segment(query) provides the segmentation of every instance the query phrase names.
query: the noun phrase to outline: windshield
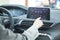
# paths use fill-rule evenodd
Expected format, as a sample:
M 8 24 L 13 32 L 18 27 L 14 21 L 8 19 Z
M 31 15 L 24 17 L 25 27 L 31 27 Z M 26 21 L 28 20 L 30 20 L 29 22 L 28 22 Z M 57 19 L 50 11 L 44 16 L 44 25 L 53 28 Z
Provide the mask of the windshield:
M 25 6 L 25 0 L 0 0 L 0 5 L 11 4 L 16 4 Z
M 14 4 L 21 5 L 28 7 L 47 7 L 60 9 L 60 0 L 0 0 L 0 5 L 10 4 Z

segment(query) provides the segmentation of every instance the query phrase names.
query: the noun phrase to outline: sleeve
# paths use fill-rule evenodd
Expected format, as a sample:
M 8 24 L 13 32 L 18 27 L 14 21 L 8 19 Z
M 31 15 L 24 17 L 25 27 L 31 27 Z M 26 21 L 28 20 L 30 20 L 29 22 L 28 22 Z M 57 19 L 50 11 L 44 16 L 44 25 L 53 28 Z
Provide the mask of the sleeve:
M 22 34 L 13 33 L 11 30 L 3 28 L 5 27 L 1 25 L 0 26 L 0 39 L 3 40 L 34 40 L 38 33 L 39 33 L 37 29 L 34 27 L 33 26 L 31 27 Z
M 28 40 L 35 40 L 35 37 L 36 39 L 39 35 L 38 29 L 36 27 L 32 26 L 27 30 L 23 33 L 23 34 L 27 36 Z

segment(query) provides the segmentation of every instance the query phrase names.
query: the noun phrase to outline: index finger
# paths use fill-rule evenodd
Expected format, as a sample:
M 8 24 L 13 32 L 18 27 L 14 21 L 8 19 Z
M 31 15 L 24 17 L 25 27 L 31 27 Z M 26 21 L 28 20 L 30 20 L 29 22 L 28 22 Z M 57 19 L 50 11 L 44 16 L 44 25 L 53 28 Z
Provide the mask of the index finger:
M 36 19 L 40 20 L 42 18 L 40 17 Z

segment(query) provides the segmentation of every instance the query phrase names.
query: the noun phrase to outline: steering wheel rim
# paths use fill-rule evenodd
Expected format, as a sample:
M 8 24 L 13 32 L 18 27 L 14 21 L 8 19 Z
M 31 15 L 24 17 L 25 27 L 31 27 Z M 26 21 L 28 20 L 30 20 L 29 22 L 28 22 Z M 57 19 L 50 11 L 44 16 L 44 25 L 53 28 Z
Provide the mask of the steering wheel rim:
M 10 29 L 13 30 L 14 26 L 14 21 L 10 11 L 9 12 L 6 8 L 0 7 L 0 11 L 3 12 L 8 15 L 10 23 Z

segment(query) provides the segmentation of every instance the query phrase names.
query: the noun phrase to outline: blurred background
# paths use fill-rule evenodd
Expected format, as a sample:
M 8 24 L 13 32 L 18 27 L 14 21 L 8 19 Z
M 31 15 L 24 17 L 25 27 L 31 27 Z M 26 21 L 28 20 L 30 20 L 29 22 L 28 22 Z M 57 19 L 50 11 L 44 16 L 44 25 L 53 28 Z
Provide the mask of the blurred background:
M 56 8 L 60 9 L 60 0 L 0 0 L 0 5 L 9 4 L 15 4 L 22 5 L 28 7 L 47 7 Z

